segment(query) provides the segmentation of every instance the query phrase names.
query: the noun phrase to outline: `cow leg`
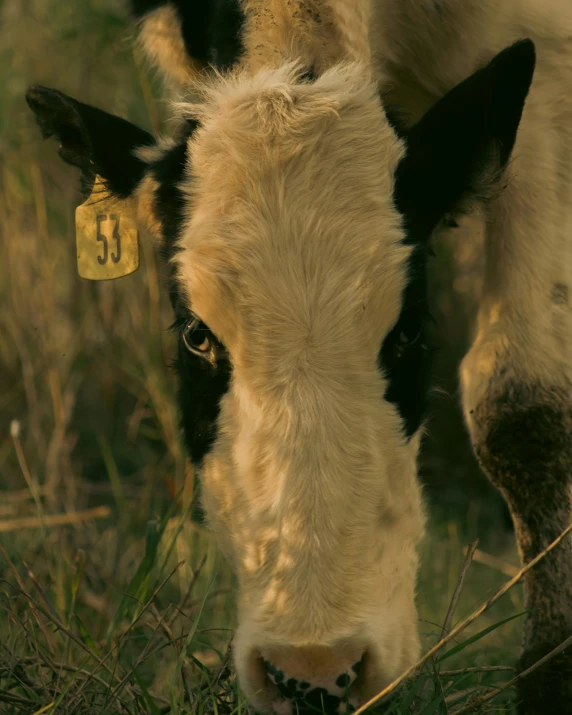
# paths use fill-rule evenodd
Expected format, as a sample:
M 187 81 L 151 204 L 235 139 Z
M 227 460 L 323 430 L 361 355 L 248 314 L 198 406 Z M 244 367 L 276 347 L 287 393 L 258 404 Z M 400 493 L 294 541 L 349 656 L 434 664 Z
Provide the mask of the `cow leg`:
M 572 132 L 567 118 L 572 115 L 572 103 L 556 82 L 544 82 L 553 69 L 551 54 L 543 50 L 525 109 L 502 193 L 489 206 L 484 239 L 484 269 L 474 341 L 460 368 L 463 408 L 474 451 L 485 473 L 504 495 L 512 514 L 520 555 L 526 565 L 546 547 L 572 522 L 572 243 L 570 238 L 572 190 L 569 168 L 572 164 Z M 524 579 L 526 610 L 523 645 L 519 668 L 523 671 L 572 635 L 572 537 L 568 537 L 528 572 Z M 572 712 L 572 646 L 519 683 L 520 715 L 543 715 Z
M 489 391 L 471 414 L 473 446 L 482 468 L 504 496 L 511 510 L 522 560 L 526 564 L 551 543 L 572 521 L 572 508 L 570 496 L 570 478 L 572 459 L 572 396 L 570 390 L 540 385 L 511 383 L 505 383 L 500 391 Z M 525 605 L 527 612 L 520 669 L 524 670 L 548 653 L 572 634 L 572 542 L 568 537 L 525 575 Z M 538 715 L 550 712 L 569 713 L 572 700 L 572 649 L 568 649 L 519 684 L 520 715 Z

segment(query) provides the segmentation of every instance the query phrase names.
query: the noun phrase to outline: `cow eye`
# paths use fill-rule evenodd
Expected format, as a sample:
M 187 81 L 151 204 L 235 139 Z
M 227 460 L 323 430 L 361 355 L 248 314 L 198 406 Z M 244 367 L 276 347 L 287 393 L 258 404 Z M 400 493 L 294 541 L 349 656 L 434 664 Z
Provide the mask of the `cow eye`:
M 398 359 L 402 358 L 407 351 L 412 347 L 420 344 L 422 332 L 420 331 L 415 331 L 411 334 L 405 330 L 401 330 L 398 335 L 395 345 L 395 357 Z
M 196 318 L 192 318 L 185 325 L 182 332 L 183 341 L 186 347 L 189 351 L 202 356 L 209 356 L 212 351 L 214 346 L 211 332 L 204 323 Z
M 421 331 L 418 332 L 413 336 L 408 335 L 405 331 L 402 330 L 399 335 L 398 340 L 398 346 L 402 348 L 410 346 L 416 344 L 419 340 L 421 336 Z

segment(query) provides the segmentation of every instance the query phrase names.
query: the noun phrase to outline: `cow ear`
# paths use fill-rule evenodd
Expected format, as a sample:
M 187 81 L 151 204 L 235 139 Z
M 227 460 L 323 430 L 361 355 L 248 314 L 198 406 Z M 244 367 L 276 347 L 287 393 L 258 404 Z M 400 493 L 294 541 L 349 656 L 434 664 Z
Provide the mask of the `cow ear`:
M 502 174 L 512 152 L 525 101 L 531 84 L 535 65 L 535 47 L 529 38 L 514 44 L 498 54 L 491 62 L 458 85 L 437 102 L 408 133 L 405 138 L 408 151 L 396 169 L 394 198 L 397 208 L 404 216 L 408 232 L 418 237 L 427 237 L 446 213 L 454 210 L 465 200 L 487 196 Z
M 153 137 L 147 132 L 123 119 L 82 103 L 54 89 L 33 85 L 27 90 L 26 99 L 35 116 L 44 137 L 56 136 L 60 143 L 59 154 L 64 161 L 80 168 L 84 179 L 88 184 L 92 184 L 96 174 L 100 176 L 111 193 L 119 198 L 126 198 L 131 194 L 145 173 L 146 164 L 133 153 L 137 148 L 155 144 Z

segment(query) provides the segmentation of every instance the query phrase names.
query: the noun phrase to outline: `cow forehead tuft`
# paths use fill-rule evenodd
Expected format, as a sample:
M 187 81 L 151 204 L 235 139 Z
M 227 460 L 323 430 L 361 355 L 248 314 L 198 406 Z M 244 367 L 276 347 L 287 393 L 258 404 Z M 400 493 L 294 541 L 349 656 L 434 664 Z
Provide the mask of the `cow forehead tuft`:
M 395 320 L 406 277 L 405 263 L 411 249 L 403 246 L 402 218 L 393 205 L 394 171 L 405 150 L 388 123 L 374 88 L 365 75 L 358 76 L 345 65 L 334 68 L 312 84 L 297 81 L 297 66 L 293 63 L 278 70 L 263 71 L 253 78 L 242 77 L 223 80 L 201 109 L 200 126 L 189 141 L 189 171 L 184 190 L 188 200 L 188 221 L 179 241 L 178 277 L 203 320 L 215 329 L 223 313 L 237 325 L 250 309 L 261 319 L 267 309 L 294 314 L 314 310 L 326 295 L 346 294 L 352 303 L 373 301 L 380 315 L 385 304 L 386 321 Z M 226 327 L 220 324 L 221 337 L 226 339 Z
M 191 117 L 205 125 L 218 131 L 231 121 L 239 128 L 246 129 L 252 137 L 264 142 L 274 138 L 276 134 L 287 134 L 312 125 L 312 121 L 327 116 L 336 117 L 341 110 L 347 115 L 353 107 L 362 109 L 370 104 L 377 109 L 380 122 L 387 124 L 378 96 L 377 87 L 366 68 L 358 63 L 341 63 L 329 69 L 311 83 L 307 78 L 307 67 L 300 62 L 293 61 L 276 68 L 266 68 L 250 76 L 246 70 L 238 70 L 197 87 L 195 91 L 200 98 L 198 103 L 179 103 L 175 105 L 180 116 L 187 118 Z

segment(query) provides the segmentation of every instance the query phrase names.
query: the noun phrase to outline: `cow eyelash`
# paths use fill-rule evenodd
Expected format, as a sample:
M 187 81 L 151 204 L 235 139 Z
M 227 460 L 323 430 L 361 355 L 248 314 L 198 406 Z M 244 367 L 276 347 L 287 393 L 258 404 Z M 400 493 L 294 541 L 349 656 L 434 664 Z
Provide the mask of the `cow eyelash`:
M 185 323 L 182 329 L 181 335 L 186 348 L 191 352 L 206 357 L 214 350 L 214 343 L 212 334 L 205 324 L 197 318 L 194 317 Z
M 189 316 L 178 316 L 170 328 L 179 334 L 186 349 L 190 352 L 206 358 L 212 362 L 214 358 L 214 354 L 218 347 L 218 342 L 208 327 L 196 316 L 192 314 Z
M 203 321 L 193 313 L 178 316 L 170 327 L 170 329 L 178 334 L 183 346 L 187 352 L 196 355 L 205 359 L 214 367 L 228 361 L 229 357 L 225 347 Z

